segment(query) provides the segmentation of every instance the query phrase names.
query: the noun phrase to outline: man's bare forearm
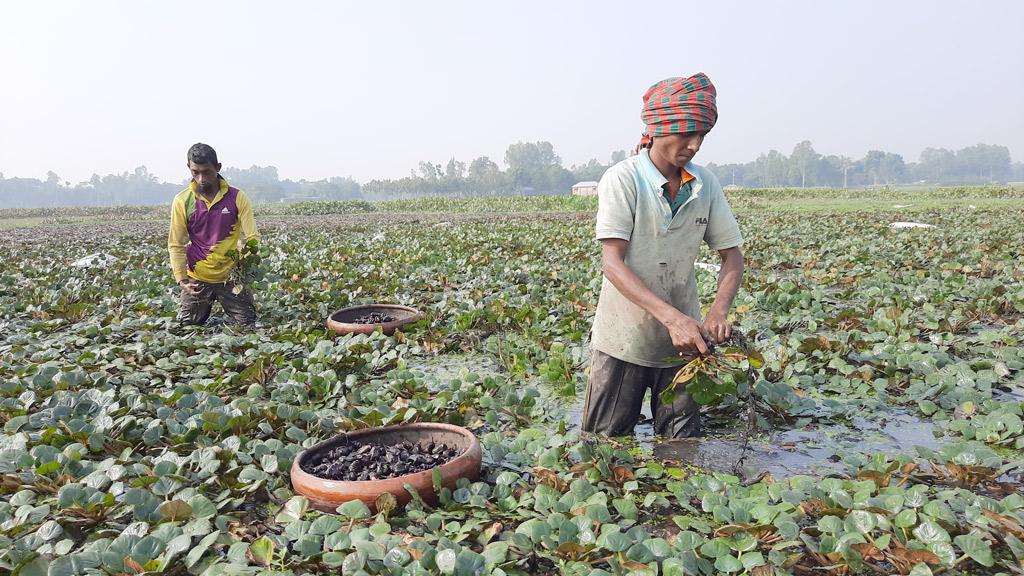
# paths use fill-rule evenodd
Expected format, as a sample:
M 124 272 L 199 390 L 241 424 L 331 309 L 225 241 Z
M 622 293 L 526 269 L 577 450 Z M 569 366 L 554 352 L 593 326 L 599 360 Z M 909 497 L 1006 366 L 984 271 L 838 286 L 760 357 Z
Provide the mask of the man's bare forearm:
M 726 316 L 731 308 L 741 283 L 744 270 L 744 258 L 739 246 L 719 251 L 722 261 L 715 298 L 709 311 Z

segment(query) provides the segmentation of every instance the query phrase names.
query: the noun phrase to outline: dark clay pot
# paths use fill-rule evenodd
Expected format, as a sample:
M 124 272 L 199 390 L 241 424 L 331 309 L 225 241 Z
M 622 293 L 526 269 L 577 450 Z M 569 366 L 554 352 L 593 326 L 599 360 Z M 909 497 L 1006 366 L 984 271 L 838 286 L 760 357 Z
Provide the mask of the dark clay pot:
M 372 511 L 376 511 L 375 501 L 381 495 L 389 492 L 394 495 L 401 509 L 412 497 L 402 485 L 410 484 L 426 502 L 436 506 L 439 495 L 434 491 L 432 469 L 383 480 L 355 481 L 326 480 L 307 473 L 300 466 L 319 452 L 330 450 L 347 438 L 352 441 L 396 444 L 405 441 L 422 444 L 435 441 L 458 449 L 459 455 L 438 468 L 441 475 L 441 484 L 453 490 L 458 479 L 463 477 L 473 481 L 479 477 L 482 453 L 479 441 L 471 431 L 462 427 L 443 423 L 415 423 L 354 431 L 319 443 L 300 453 L 294 461 L 290 473 L 293 489 L 308 499 L 313 507 L 321 511 L 333 513 L 341 504 L 354 499 L 361 499 Z
M 340 335 L 351 334 L 368 334 L 380 329 L 387 335 L 393 334 L 396 329 L 403 325 L 420 320 L 425 316 L 414 308 L 399 305 L 377 304 L 366 305 L 349 307 L 332 313 L 326 321 L 327 326 L 336 333 Z M 384 313 L 396 318 L 392 322 L 373 324 L 356 324 L 351 321 L 374 312 Z

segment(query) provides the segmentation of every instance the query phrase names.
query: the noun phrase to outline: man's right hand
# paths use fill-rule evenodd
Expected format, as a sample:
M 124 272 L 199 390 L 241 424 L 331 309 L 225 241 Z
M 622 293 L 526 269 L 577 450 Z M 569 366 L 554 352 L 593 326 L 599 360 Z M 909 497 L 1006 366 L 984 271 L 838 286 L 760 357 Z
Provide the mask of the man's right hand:
M 699 322 L 681 312 L 652 292 L 635 273 L 625 263 L 625 256 L 630 241 L 614 238 L 602 240 L 602 268 L 605 276 L 620 293 L 655 317 L 663 324 L 670 334 L 674 347 L 680 351 L 680 356 L 687 355 L 706 354 L 710 351 L 707 342 L 711 341 L 708 333 Z
M 663 323 L 671 337 L 674 347 L 681 351 L 681 355 L 687 353 L 705 355 L 709 352 L 708 344 L 711 340 L 710 336 L 702 325 L 694 319 L 676 310 L 673 314 Z
M 196 291 L 198 288 L 198 282 L 191 278 L 185 278 L 178 282 L 179 286 L 184 290 Z

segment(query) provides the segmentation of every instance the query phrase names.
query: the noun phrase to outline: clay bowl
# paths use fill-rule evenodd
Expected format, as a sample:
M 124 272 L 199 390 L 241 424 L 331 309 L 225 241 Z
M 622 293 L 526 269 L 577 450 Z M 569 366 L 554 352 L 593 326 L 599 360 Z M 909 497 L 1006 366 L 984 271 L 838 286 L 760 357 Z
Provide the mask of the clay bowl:
M 444 423 L 416 423 L 360 430 L 337 436 L 319 443 L 300 453 L 293 462 L 290 474 L 293 489 L 299 494 L 306 496 L 312 506 L 320 511 L 334 513 L 341 504 L 354 499 L 361 499 L 372 511 L 376 511 L 375 501 L 381 495 L 389 492 L 394 495 L 400 508 L 411 500 L 411 495 L 402 485 L 410 484 L 426 502 L 436 506 L 439 495 L 434 491 L 432 469 L 383 480 L 355 481 L 337 481 L 320 478 L 302 471 L 301 465 L 322 452 L 330 450 L 345 439 L 386 444 L 395 444 L 405 441 L 416 443 L 440 442 L 459 450 L 459 455 L 438 468 L 441 475 L 441 484 L 453 490 L 458 479 L 464 477 L 475 481 L 479 476 L 482 453 L 479 441 L 473 433 L 466 428 Z
M 326 321 L 327 326 L 339 335 L 352 334 L 368 334 L 380 329 L 387 335 L 393 334 L 396 329 L 403 325 L 420 320 L 425 316 L 414 308 L 399 305 L 377 304 L 366 305 L 349 307 L 332 313 Z M 392 322 L 372 324 L 356 324 L 351 321 L 375 312 L 387 314 L 395 318 Z

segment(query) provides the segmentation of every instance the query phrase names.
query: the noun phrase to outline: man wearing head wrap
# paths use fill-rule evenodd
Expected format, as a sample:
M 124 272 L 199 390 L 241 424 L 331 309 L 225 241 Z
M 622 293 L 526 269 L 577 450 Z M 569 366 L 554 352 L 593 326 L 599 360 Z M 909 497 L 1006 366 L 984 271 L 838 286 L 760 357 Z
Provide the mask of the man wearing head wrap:
M 717 120 L 716 90 L 704 73 L 687 78 L 670 78 L 654 84 L 645 94 L 641 116 L 646 128 L 635 155 L 609 168 L 599 183 L 596 236 L 602 245 L 603 282 L 592 332 L 593 354 L 582 419 L 582 430 L 613 436 L 631 433 L 639 419 L 645 392 L 651 390 L 651 407 L 657 435 L 673 437 L 696 436 L 700 431 L 699 408 L 685 390 L 678 389 L 672 403 L 661 403 L 661 393 L 671 382 L 682 360 L 709 352 L 710 347 L 728 338 L 732 330 L 727 318 L 743 274 L 742 236 L 717 178 L 691 161 Z M 694 267 L 702 242 L 718 252 L 722 260 L 715 297 L 702 320 Z

